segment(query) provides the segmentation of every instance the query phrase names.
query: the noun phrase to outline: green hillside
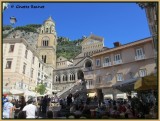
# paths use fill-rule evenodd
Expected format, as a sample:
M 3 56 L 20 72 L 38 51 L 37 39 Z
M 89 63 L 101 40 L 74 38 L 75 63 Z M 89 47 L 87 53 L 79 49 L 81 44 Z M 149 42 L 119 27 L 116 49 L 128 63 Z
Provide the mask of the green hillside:
M 57 42 L 58 42 L 57 49 L 57 57 L 62 56 L 68 59 L 74 58 L 76 56 L 81 52 L 81 45 L 82 39 L 72 40 L 74 41 L 69 40 L 68 38 L 62 37 L 58 37 Z

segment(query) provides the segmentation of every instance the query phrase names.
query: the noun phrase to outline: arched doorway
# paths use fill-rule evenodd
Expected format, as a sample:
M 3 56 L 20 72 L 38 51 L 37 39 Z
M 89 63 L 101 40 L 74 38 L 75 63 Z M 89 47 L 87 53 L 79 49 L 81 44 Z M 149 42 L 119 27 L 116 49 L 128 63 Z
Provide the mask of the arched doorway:
M 84 75 L 82 71 L 83 70 L 79 70 L 77 73 L 78 79 L 81 79 L 83 82 L 84 78 Z

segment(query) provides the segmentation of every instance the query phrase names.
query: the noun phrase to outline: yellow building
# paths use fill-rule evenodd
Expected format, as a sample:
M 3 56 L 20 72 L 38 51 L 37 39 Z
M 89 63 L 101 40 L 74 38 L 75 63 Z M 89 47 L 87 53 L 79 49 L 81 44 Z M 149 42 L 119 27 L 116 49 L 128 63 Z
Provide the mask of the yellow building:
M 57 39 L 57 35 L 55 29 L 55 24 L 51 17 L 48 18 L 48 19 L 44 21 L 43 26 L 42 24 L 38 39 L 37 44 L 37 49 L 41 59 L 42 59 L 42 61 L 48 65 L 53 66 L 51 67 L 56 68 L 56 51 Z

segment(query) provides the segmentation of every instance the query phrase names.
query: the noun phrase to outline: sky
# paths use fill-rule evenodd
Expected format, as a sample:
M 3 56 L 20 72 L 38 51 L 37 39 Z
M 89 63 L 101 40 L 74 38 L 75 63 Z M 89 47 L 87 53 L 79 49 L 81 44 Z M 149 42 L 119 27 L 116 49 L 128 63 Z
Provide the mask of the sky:
M 28 24 L 43 24 L 44 20 L 48 19 L 50 15 L 55 22 L 57 35 L 70 38 L 72 40 L 79 39 L 83 36 L 88 37 L 91 33 L 104 38 L 104 46 L 107 47 L 112 48 L 114 42 L 118 41 L 122 44 L 126 44 L 130 42 L 136 41 L 151 36 L 150 33 L 148 24 L 145 12 L 145 10 L 140 8 L 136 3 L 127 3 L 123 2 L 115 3 L 108 2 L 98 3 L 100 2 L 94 3 L 60 3 L 56 2 L 44 3 L 32 3 L 26 2 L 28 3 L 10 3 L 7 9 L 2 13 L 3 21 L 3 25 L 10 25 L 10 17 L 16 17 L 17 21 L 14 27 L 19 26 L 24 26 Z M 43 8 L 33 8 L 30 6 L 40 6 Z

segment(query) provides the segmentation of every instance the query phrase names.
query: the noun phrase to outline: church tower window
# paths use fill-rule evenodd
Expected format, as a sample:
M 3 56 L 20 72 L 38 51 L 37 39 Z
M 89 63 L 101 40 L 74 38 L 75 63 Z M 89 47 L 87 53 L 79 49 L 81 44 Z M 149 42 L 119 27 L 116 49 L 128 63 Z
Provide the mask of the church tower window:
M 42 55 L 42 60 L 45 64 L 46 62 L 46 55 Z
M 46 33 L 48 33 L 48 28 L 46 28 Z
M 49 42 L 48 40 L 43 40 L 42 42 L 42 46 L 48 46 Z

